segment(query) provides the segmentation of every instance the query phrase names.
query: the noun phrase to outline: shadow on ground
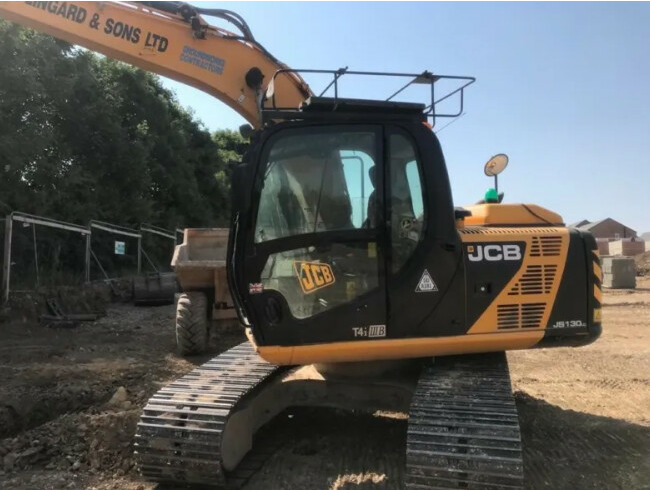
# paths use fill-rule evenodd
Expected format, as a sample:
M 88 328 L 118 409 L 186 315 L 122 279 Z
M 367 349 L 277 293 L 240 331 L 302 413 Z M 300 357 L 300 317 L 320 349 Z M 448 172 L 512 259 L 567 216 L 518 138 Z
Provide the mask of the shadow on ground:
M 306 488 L 321 489 L 402 489 L 406 420 L 393 419 L 326 409 L 294 408 L 280 415 L 267 426 L 256 442 L 257 447 L 272 446 L 274 451 L 261 450 L 270 454 L 263 466 L 244 486 L 245 490 Z M 527 489 L 637 489 L 650 488 L 650 428 L 611 418 L 565 410 L 519 391 L 516 396 L 520 418 L 524 451 L 525 480 Z
M 516 396 L 524 447 L 524 463 L 527 488 L 580 489 L 635 489 L 650 488 L 650 428 L 616 419 L 565 410 L 519 391 Z

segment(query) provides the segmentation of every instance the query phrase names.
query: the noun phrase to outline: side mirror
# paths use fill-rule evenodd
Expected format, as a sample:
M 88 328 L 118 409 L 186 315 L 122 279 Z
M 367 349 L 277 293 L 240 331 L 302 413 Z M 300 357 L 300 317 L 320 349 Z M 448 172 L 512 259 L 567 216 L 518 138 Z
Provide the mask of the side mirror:
M 484 166 L 484 172 L 486 176 L 495 176 L 501 173 L 506 167 L 508 163 L 509 159 L 507 155 L 503 154 L 497 154 L 490 159 Z
M 509 159 L 507 155 L 502 153 L 494 156 L 485 164 L 484 168 L 484 172 L 486 176 L 490 177 L 494 177 L 494 190 L 495 194 L 498 194 L 498 175 L 508 166 Z M 495 195 L 494 202 L 501 202 L 502 198 L 498 199 Z M 486 196 L 486 201 L 488 200 Z

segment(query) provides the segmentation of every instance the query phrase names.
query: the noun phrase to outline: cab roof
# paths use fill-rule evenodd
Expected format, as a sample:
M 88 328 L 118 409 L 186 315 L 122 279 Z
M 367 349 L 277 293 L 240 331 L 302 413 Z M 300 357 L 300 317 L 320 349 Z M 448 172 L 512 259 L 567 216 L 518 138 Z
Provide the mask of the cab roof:
M 334 120 L 338 121 L 355 120 L 390 119 L 388 120 L 402 119 L 422 121 L 427 121 L 427 116 L 425 111 L 426 105 L 419 103 L 413 103 L 362 99 L 319 97 L 313 96 L 304 102 L 295 110 L 264 110 L 262 114 L 265 121 L 272 120 Z

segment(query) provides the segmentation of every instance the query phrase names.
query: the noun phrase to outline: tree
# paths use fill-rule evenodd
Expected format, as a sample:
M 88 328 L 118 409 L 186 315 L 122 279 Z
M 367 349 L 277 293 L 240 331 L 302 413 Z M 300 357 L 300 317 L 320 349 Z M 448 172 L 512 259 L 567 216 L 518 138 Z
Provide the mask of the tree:
M 224 129 L 214 132 L 212 138 L 218 148 L 217 152 L 218 158 L 222 165 L 221 169 L 217 171 L 215 175 L 218 188 L 215 193 L 217 200 L 215 203 L 219 209 L 224 210 L 224 214 L 221 220 L 223 226 L 227 226 L 226 221 L 230 214 L 230 204 L 229 193 L 232 165 L 241 162 L 242 156 L 248 146 L 248 142 L 236 131 Z
M 0 22 L 0 139 L 0 199 L 15 209 L 80 223 L 95 219 L 131 226 L 146 222 L 169 228 L 188 226 L 222 226 L 227 223 L 229 178 L 227 162 L 241 158 L 243 139 L 233 131 L 220 131 L 212 135 L 186 110 L 182 108 L 172 93 L 163 87 L 158 77 L 123 63 L 108 59 L 5 21 Z

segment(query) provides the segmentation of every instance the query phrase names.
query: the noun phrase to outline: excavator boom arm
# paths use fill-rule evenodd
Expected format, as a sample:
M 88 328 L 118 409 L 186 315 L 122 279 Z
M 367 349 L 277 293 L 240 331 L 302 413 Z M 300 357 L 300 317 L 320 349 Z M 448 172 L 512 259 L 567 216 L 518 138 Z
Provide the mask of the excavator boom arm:
M 235 110 L 255 127 L 261 125 L 260 104 L 265 85 L 277 70 L 286 68 L 253 39 L 245 23 L 235 15 L 234 22 L 244 32 L 240 35 L 209 25 L 200 14 L 201 9 L 178 2 L 160 2 L 160 8 L 152 2 L 47 2 L 0 2 L 0 17 L 34 29 L 197 88 L 215 97 Z M 295 73 L 283 73 L 275 79 L 275 97 L 285 105 L 298 107 L 311 93 L 306 83 Z M 210 15 L 225 11 L 207 11 Z

